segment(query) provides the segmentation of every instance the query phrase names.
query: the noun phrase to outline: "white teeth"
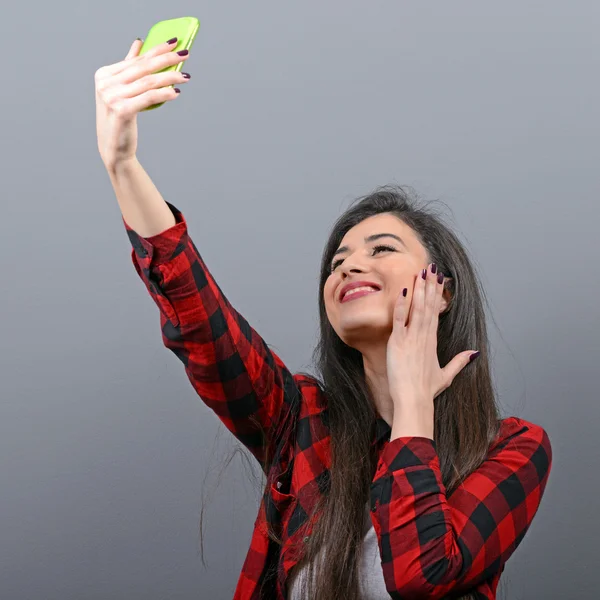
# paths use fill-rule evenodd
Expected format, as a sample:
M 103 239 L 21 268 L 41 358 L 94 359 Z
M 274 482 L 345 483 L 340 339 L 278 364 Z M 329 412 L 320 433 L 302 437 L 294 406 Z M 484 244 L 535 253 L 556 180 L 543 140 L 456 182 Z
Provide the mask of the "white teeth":
M 352 294 L 357 292 L 366 290 L 369 291 L 379 291 L 375 288 L 370 286 L 362 286 L 360 287 L 354 288 L 345 293 L 344 298 Z

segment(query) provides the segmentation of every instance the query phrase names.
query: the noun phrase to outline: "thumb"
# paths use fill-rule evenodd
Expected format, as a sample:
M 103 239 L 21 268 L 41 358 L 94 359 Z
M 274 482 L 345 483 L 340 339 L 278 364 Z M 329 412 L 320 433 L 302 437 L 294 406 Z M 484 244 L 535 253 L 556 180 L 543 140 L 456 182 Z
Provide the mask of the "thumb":
M 469 350 L 458 354 L 442 369 L 448 388 L 460 371 L 479 356 L 480 352 L 478 351 Z
M 137 38 L 132 44 L 127 55 L 126 54 L 125 60 L 127 60 L 135 57 L 138 55 L 141 48 L 143 44 L 143 40 L 139 38 Z

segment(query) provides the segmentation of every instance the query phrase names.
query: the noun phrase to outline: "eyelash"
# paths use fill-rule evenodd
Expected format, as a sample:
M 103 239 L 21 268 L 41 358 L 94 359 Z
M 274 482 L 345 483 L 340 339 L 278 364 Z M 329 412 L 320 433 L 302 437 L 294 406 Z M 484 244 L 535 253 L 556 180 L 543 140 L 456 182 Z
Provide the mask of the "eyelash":
M 389 251 L 396 252 L 396 248 L 386 245 L 377 245 L 373 247 L 373 251 L 382 250 L 387 250 Z M 343 259 L 338 259 L 332 264 L 331 269 L 332 274 L 333 272 L 337 267 L 337 266 L 343 262 Z

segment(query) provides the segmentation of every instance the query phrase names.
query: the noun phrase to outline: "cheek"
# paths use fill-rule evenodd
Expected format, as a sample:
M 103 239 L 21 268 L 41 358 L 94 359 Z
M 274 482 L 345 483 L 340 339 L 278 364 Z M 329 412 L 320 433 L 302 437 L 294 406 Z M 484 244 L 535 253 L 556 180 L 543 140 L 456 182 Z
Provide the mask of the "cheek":
M 336 287 L 336 283 L 333 278 L 329 278 L 326 282 L 324 286 L 323 293 L 323 297 L 325 306 L 329 309 L 333 303 L 334 298 L 333 297 L 333 293 Z
M 334 325 L 338 318 L 338 310 L 336 306 L 331 297 L 325 297 L 324 302 L 325 306 L 325 310 L 328 320 Z
M 339 336 L 340 306 L 337 302 L 334 296 L 336 290 L 339 283 L 339 281 L 331 280 L 331 284 L 329 281 L 325 284 L 323 292 L 323 299 L 327 318 L 334 330 Z

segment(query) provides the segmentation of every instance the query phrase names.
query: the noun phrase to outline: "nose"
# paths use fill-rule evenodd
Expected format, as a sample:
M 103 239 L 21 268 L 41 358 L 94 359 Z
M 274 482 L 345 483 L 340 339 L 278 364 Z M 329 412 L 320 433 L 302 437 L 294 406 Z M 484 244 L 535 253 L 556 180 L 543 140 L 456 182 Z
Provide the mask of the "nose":
M 353 273 L 364 273 L 367 269 L 361 264 L 359 259 L 354 255 L 347 257 L 340 266 L 342 276 L 347 276 Z
M 358 273 L 363 273 L 364 271 L 365 270 L 358 267 L 349 267 L 351 268 L 342 269 L 342 277 L 346 277 L 353 273 L 357 274 Z

